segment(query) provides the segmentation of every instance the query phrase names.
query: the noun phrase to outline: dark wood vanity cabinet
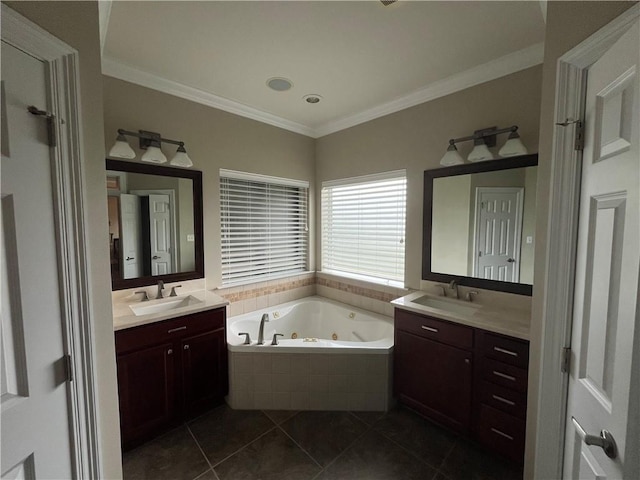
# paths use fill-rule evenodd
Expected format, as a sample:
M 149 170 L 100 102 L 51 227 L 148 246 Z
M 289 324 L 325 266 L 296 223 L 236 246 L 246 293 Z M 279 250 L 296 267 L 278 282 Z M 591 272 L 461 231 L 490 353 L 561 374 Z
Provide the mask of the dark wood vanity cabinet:
M 117 331 L 115 334 L 122 444 L 124 449 L 130 448 L 186 419 L 190 418 L 223 401 L 228 389 L 227 368 L 227 353 L 225 333 L 225 308 L 220 308 L 181 317 Z
M 403 310 L 395 309 L 394 392 L 399 401 L 434 421 L 471 437 L 489 449 L 519 463 L 523 463 L 525 428 L 528 356 L 528 342 L 513 338 Z
M 472 393 L 472 329 L 423 316 L 416 315 L 396 309 L 395 320 L 394 374 L 394 385 L 396 397 L 408 406 L 440 423 L 458 431 L 467 431 L 470 425 Z

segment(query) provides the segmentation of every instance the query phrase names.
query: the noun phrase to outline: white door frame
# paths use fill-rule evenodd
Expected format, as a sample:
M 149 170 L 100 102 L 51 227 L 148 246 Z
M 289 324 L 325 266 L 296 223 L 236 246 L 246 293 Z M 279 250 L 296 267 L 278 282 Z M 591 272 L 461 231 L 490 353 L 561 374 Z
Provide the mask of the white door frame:
M 96 367 L 94 350 L 93 319 L 90 284 L 88 274 L 87 236 L 85 217 L 82 133 L 80 109 L 79 76 L 79 55 L 77 51 L 3 4 L 1 8 L 2 24 L 2 40 L 42 61 L 47 65 L 48 83 L 48 105 L 36 107 L 44 108 L 55 116 L 57 146 L 50 148 L 52 163 L 54 223 L 56 230 L 62 313 L 65 350 L 71 357 L 72 381 L 68 382 L 70 429 L 73 438 L 71 448 L 75 478 L 101 478 L 101 458 L 99 444 L 96 389 L 94 380 Z
M 570 347 L 578 215 L 582 153 L 574 148 L 576 123 L 570 123 L 566 127 L 558 126 L 554 129 L 551 165 L 551 191 L 547 245 L 552 246 L 548 251 L 546 260 L 545 290 L 537 293 L 544 296 L 543 325 L 543 335 L 541 349 L 540 377 L 538 383 L 538 409 L 536 423 L 536 439 L 534 463 L 534 479 L 562 478 L 564 439 L 565 434 L 568 374 L 561 371 L 563 348 Z M 582 120 L 584 116 L 584 101 L 588 68 L 604 54 L 629 28 L 640 16 L 640 4 L 636 4 L 558 59 L 555 107 L 555 122 Z M 633 445 L 635 439 L 629 438 L 627 447 L 631 453 L 632 448 L 639 449 L 640 445 Z M 640 392 L 630 392 L 634 398 L 640 396 Z M 633 421 L 631 410 L 629 420 Z M 634 468 L 633 464 L 624 467 Z

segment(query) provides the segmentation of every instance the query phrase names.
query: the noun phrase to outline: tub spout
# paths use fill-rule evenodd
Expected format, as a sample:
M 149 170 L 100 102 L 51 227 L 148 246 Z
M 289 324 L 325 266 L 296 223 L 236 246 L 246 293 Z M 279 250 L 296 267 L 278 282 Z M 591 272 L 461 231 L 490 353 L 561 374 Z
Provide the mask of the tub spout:
M 263 345 L 264 343 L 264 323 L 269 321 L 269 317 L 268 313 L 264 313 L 262 316 L 260 323 L 258 337 L 257 345 Z

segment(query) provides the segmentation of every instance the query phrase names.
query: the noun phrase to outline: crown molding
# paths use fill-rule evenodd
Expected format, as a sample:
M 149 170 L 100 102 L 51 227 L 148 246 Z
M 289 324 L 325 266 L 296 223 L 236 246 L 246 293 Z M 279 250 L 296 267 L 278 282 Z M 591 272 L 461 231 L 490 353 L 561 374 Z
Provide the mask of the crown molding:
M 182 98 L 314 138 L 318 138 L 333 133 L 454 93 L 543 63 L 544 43 L 538 43 L 434 83 L 406 95 L 364 111 L 326 123 L 316 128 L 309 127 L 220 96 L 170 80 L 165 79 L 156 75 L 122 63 L 108 57 L 103 57 L 102 64 L 103 74 Z
M 112 0 L 100 0 L 98 3 L 99 23 L 100 40 L 101 50 L 102 55 L 104 50 L 112 7 Z
M 176 82 L 119 62 L 103 55 L 102 64 L 102 74 L 159 91 L 234 114 L 307 136 L 315 138 L 315 131 L 309 127 L 223 97 L 192 87 Z
M 434 83 L 399 98 L 353 115 L 329 122 L 315 129 L 316 138 L 340 131 L 377 118 L 387 115 L 481 84 L 528 68 L 542 63 L 544 55 L 544 43 L 541 42 L 521 50 L 517 51 Z

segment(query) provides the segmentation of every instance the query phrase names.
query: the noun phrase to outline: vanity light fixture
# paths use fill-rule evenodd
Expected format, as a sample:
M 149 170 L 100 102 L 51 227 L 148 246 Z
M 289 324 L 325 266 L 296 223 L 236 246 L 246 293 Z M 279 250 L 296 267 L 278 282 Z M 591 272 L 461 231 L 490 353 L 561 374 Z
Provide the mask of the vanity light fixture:
M 472 140 L 474 141 L 474 147 L 466 159 L 470 162 L 476 162 L 494 159 L 494 157 L 489 148 L 495 146 L 496 142 L 496 136 L 500 134 L 509 132 L 509 136 L 503 147 L 499 150 L 498 155 L 502 157 L 507 157 L 527 154 L 527 150 L 520 139 L 517 124 L 500 130 L 496 127 L 492 127 L 475 131 L 473 135 L 449 140 L 449 146 L 445 154 L 440 161 L 441 165 L 448 166 L 465 163 L 463 159 L 458 152 L 455 144 L 461 142 Z
M 126 139 L 126 136 L 132 136 L 139 139 L 139 147 L 145 151 L 141 158 L 142 161 L 153 163 L 166 163 L 167 159 L 161 149 L 162 142 L 179 145 L 176 153 L 169 163 L 174 166 L 191 167 L 193 163 L 187 154 L 184 146 L 184 142 L 180 141 L 163 138 L 159 133 L 140 130 L 137 132 L 128 131 L 123 129 L 118 129 L 118 135 L 115 143 L 108 153 L 110 157 L 130 159 L 135 158 L 135 151 L 131 148 Z

